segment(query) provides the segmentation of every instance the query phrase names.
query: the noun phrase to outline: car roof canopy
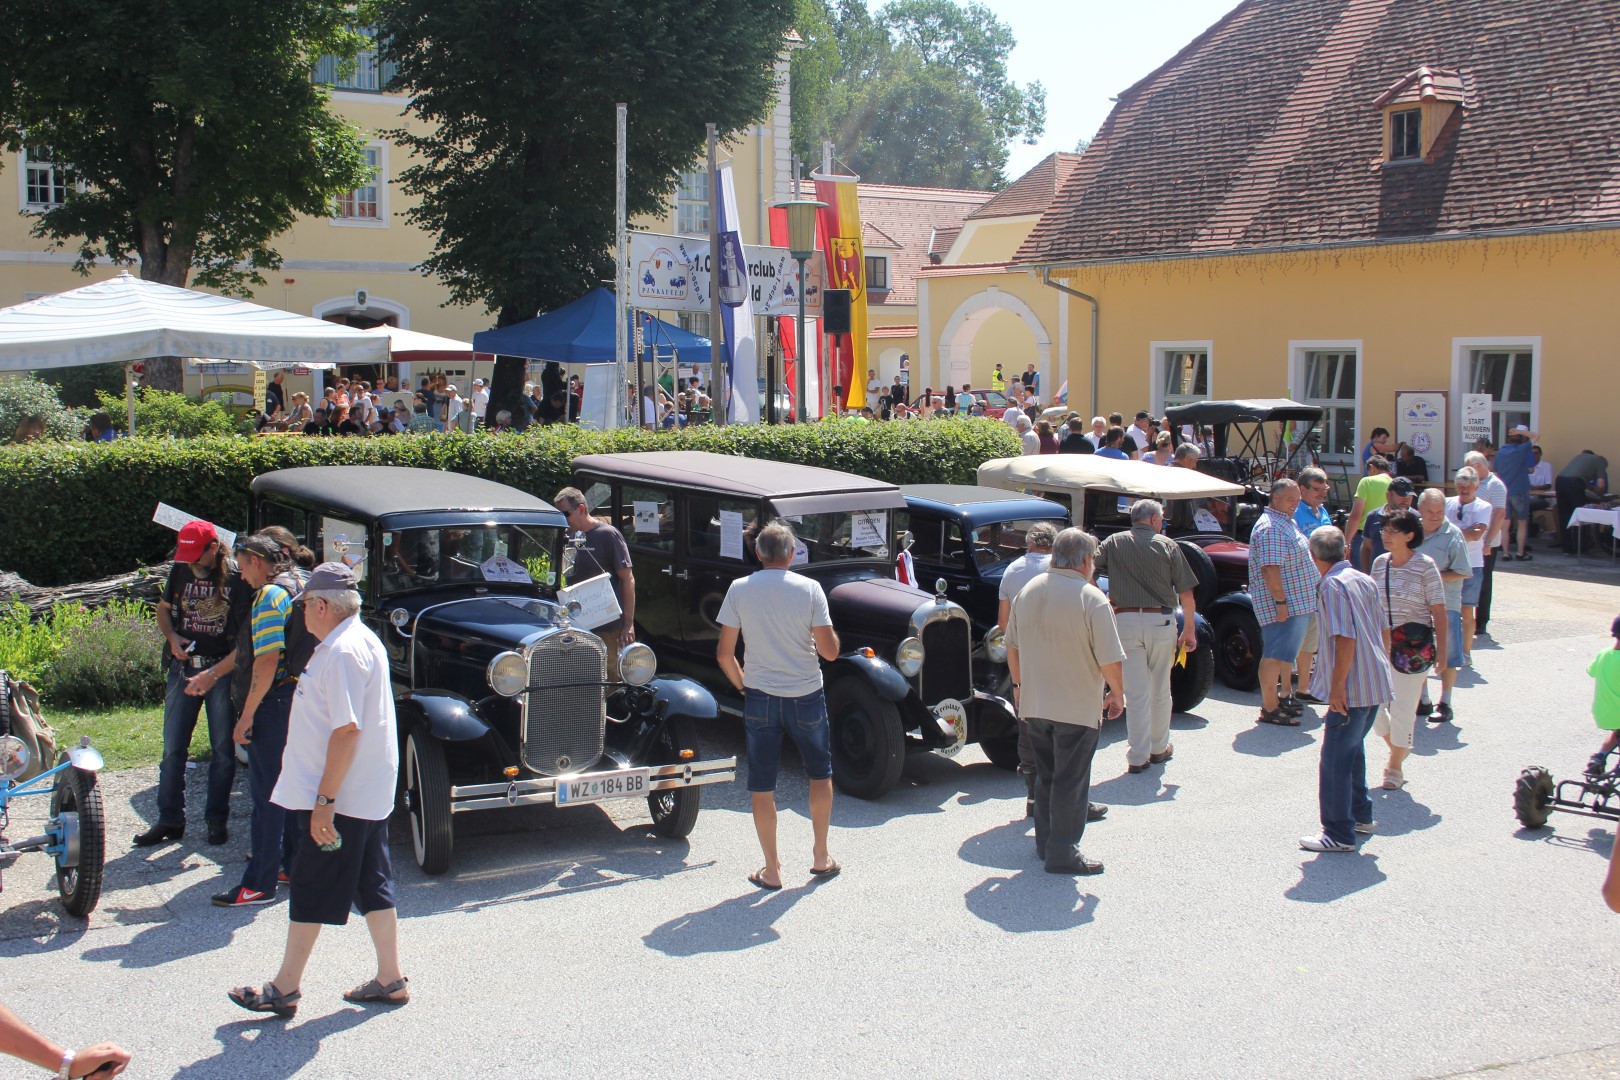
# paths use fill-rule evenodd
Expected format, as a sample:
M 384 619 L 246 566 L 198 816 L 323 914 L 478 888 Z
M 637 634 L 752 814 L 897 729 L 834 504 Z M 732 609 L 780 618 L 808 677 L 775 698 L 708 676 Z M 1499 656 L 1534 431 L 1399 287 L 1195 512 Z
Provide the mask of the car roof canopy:
M 250 488 L 256 497 L 284 497 L 331 508 L 335 512 L 364 520 L 400 513 L 521 511 L 560 514 L 550 503 L 512 487 L 478 477 L 436 470 L 386 466 L 323 466 L 280 470 L 255 477 Z
M 697 488 L 744 498 L 768 498 L 780 514 L 824 513 L 846 510 L 901 509 L 905 504 L 898 488 L 893 484 L 839 471 L 810 466 L 700 451 L 670 451 L 583 455 L 574 459 L 575 470 L 619 479 Z
M 1167 409 L 1165 415 L 1175 426 L 1185 423 L 1207 425 L 1238 423 L 1262 423 L 1272 421 L 1318 421 L 1323 413 L 1322 408 L 1301 403 L 1288 399 L 1247 399 L 1199 401 Z
M 1162 499 L 1227 497 L 1244 494 L 1244 488 L 1191 469 L 1088 455 L 1034 455 L 990 460 L 979 467 L 978 478 L 979 484 L 1012 489 L 1034 489 L 1038 491 L 1095 491 L 1142 498 Z

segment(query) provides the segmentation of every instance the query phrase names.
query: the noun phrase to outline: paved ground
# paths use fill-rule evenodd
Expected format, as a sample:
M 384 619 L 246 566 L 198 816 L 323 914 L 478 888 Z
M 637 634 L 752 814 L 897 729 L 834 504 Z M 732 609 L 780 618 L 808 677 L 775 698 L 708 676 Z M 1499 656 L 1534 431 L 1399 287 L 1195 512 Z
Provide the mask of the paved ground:
M 1526 763 L 1574 775 L 1596 745 L 1585 668 L 1620 608 L 1620 575 L 1544 559 L 1498 577 L 1497 646 L 1482 644 L 1459 697 L 1456 727 L 1422 731 L 1405 792 L 1377 794 L 1380 831 L 1357 855 L 1305 856 L 1295 840 L 1314 829 L 1318 729 L 1254 728 L 1254 698 L 1225 691 L 1176 724 L 1174 761 L 1138 776 L 1126 775 L 1119 725 L 1106 730 L 1093 789 L 1115 812 L 1088 834 L 1087 851 L 1108 864 L 1100 879 L 1048 877 L 1034 861 L 1016 780 L 978 757 L 913 759 L 901 790 L 882 802 L 838 801 L 833 850 L 848 869 L 839 879 L 808 885 L 808 823 L 798 811 L 783 815 L 790 888 L 765 895 L 742 880 L 759 863 L 741 784 L 715 789 L 689 843 L 652 837 L 638 807 L 523 810 L 461 820 L 455 873 L 431 880 L 416 873 L 402 844 L 402 935 L 416 1001 L 395 1014 L 346 1007 L 337 995 L 370 974 L 363 927 L 328 933 L 318 948 L 296 1023 L 262 1022 L 226 1002 L 225 988 L 271 975 L 285 930 L 284 906 L 235 913 L 208 907 L 207 895 L 234 881 L 244 849 L 183 845 L 134 854 L 124 842 L 152 809 L 153 770 L 105 777 L 114 819 L 109 892 L 87 927 L 58 914 L 41 861 L 19 863 L 0 899 L 0 999 L 68 1042 L 113 1038 L 137 1052 L 132 1076 L 207 1078 L 515 1075 L 956 1077 L 1055 1073 L 1101 1077 L 1501 1077 L 1519 1080 L 1620 1077 L 1620 1038 L 1615 1031 L 1616 922 L 1597 895 L 1614 830 L 1608 823 L 1560 815 L 1547 831 L 1519 832 L 1510 810 L 1511 783 Z M 737 751 L 736 727 L 723 724 L 712 748 Z M 802 809 L 802 782 L 786 798 Z

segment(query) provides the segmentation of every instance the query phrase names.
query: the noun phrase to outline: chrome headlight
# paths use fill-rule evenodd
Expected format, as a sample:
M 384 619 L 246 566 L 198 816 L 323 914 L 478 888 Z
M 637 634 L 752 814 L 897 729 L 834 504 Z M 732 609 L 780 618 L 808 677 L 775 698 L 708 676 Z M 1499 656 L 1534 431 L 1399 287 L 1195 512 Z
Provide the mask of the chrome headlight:
M 29 751 L 27 745 L 19 738 L 9 735 L 0 738 L 0 778 L 14 779 L 22 774 L 29 762 Z
M 995 625 L 985 636 L 984 643 L 987 658 L 992 662 L 998 664 L 1005 663 L 1007 658 L 1007 647 L 1004 628 Z
M 645 643 L 635 642 L 623 647 L 618 655 L 622 680 L 632 685 L 645 685 L 655 677 L 657 669 L 657 660 L 654 651 Z
M 487 670 L 488 683 L 496 693 L 505 697 L 513 697 L 523 692 L 528 684 L 528 665 L 519 653 L 509 651 L 501 653 L 492 659 Z
M 908 678 L 914 676 L 919 672 L 923 662 L 924 650 L 922 643 L 918 637 L 907 637 L 898 644 L 895 659 L 895 664 L 899 671 Z

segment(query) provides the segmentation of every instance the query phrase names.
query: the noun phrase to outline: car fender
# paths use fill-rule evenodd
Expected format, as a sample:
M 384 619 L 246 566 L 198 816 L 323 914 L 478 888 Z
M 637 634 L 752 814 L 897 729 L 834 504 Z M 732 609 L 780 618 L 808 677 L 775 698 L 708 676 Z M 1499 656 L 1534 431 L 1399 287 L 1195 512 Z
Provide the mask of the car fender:
M 651 682 L 654 699 L 654 711 L 659 720 L 680 714 L 695 720 L 709 720 L 718 717 L 718 707 L 714 697 L 708 690 L 694 680 L 683 677 L 658 677 Z
M 478 714 L 476 705 L 469 699 L 449 691 L 437 690 L 418 690 L 409 692 L 396 700 L 397 724 L 402 737 L 412 723 L 424 723 L 435 738 L 453 742 L 472 741 L 488 735 L 491 730 L 490 725 Z
M 830 679 L 850 675 L 857 675 L 866 679 L 881 696 L 892 701 L 903 701 L 910 695 L 911 687 L 905 676 L 889 663 L 875 656 L 868 656 L 860 652 L 853 652 L 841 656 L 826 667 Z
M 1252 612 L 1254 608 L 1252 595 L 1246 591 L 1239 590 L 1226 593 L 1219 597 L 1209 610 L 1208 614 L 1211 622 L 1218 621 L 1223 613 L 1234 608 L 1239 608 Z
M 1015 707 L 1004 698 L 976 690 L 972 700 L 966 704 L 969 715 L 970 727 L 975 741 L 988 737 L 993 738 L 1005 735 L 1016 735 L 1018 728 L 1018 719 Z

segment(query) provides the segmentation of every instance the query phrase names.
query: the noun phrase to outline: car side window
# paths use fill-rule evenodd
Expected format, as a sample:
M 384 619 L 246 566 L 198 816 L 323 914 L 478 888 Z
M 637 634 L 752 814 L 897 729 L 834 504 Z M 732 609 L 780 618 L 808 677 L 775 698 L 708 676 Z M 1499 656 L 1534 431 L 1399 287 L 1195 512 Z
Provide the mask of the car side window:
M 303 510 L 268 501 L 260 504 L 259 517 L 256 528 L 261 529 L 271 526 L 280 526 L 288 529 L 301 544 L 307 544 L 308 514 Z
M 754 502 L 720 498 L 712 495 L 694 494 L 688 496 L 686 503 L 686 521 L 687 553 L 696 558 L 747 561 L 757 515 L 757 506 Z
M 910 519 L 910 530 L 913 537 L 912 556 L 915 561 L 936 566 L 951 562 L 959 562 L 962 545 L 958 525 L 940 519 L 913 515 Z M 955 555 L 948 555 L 948 551 L 955 551 Z
M 322 561 L 344 562 L 356 573 L 358 588 L 364 593 L 370 572 L 370 560 L 368 556 L 368 531 L 364 525 L 335 517 L 322 515 L 316 518 L 319 536 L 311 538 L 317 541 L 316 549 Z
M 671 493 L 664 489 L 628 484 L 617 487 L 613 518 L 630 546 L 655 549 L 670 553 L 674 551 L 676 530 L 674 501 Z

